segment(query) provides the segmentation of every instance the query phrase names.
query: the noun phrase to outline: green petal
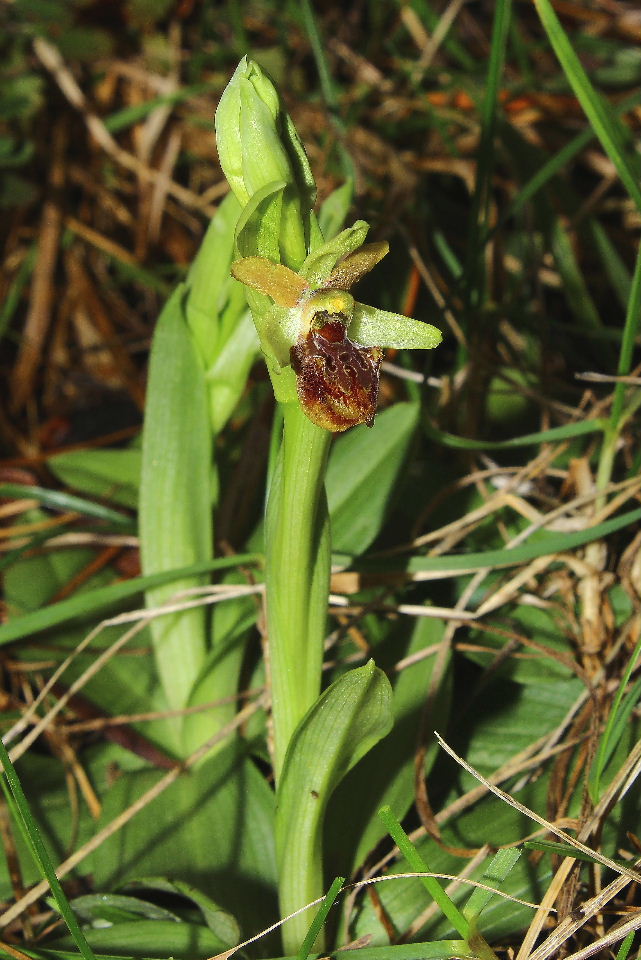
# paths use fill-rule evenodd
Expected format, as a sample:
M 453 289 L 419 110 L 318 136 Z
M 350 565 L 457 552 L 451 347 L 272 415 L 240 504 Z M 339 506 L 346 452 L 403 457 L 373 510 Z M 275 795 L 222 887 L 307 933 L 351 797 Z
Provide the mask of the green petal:
M 362 246 L 370 226 L 364 221 L 358 221 L 350 227 L 344 230 L 335 237 L 323 244 L 307 257 L 300 270 L 301 275 L 305 277 L 312 287 L 321 287 L 328 278 L 338 261 Z
M 348 290 L 374 268 L 379 261 L 389 252 L 389 244 L 385 241 L 365 244 L 339 262 L 325 282 L 325 288 L 341 290 Z
M 353 319 L 348 330 L 349 338 L 362 346 L 376 346 L 385 348 L 408 349 L 430 349 L 436 347 L 442 340 L 442 332 L 433 325 L 398 314 L 385 311 L 356 302 Z

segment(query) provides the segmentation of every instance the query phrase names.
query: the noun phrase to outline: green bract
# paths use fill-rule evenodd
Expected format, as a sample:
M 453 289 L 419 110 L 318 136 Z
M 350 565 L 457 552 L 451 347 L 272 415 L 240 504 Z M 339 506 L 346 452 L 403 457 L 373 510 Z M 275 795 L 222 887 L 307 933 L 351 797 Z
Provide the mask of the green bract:
M 245 207 L 260 190 L 269 184 L 280 183 L 282 187 L 282 202 L 280 240 L 282 261 L 297 268 L 304 260 L 310 245 L 311 213 L 316 194 L 315 183 L 305 152 L 290 117 L 282 110 L 278 94 L 272 83 L 256 63 L 243 57 L 221 98 L 216 114 L 216 133 L 220 163 L 227 179 L 241 206 Z

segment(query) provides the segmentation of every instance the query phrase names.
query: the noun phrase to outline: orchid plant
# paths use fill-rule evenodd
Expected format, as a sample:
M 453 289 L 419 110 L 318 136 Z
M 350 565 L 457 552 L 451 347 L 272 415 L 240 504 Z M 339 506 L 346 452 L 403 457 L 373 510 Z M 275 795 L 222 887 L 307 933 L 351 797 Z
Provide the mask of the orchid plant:
M 277 839 L 281 911 L 289 914 L 322 893 L 321 833 L 325 807 L 336 781 L 390 728 L 388 680 L 372 663 L 352 672 L 320 695 L 330 575 L 330 528 L 323 480 L 332 434 L 375 421 L 382 353 L 385 347 L 430 349 L 440 343 L 441 333 L 431 325 L 356 302 L 349 290 L 389 252 L 387 242 L 364 243 L 370 226 L 361 220 L 331 238 L 324 238 L 314 212 L 315 184 L 304 149 L 271 81 L 253 61 L 243 58 L 224 92 L 216 116 L 217 142 L 222 168 L 241 208 L 236 231 L 233 276 L 243 284 L 282 416 L 283 436 L 268 492 L 265 527 L 267 632 L 273 738 L 272 750 L 277 787 Z M 312 771 L 314 724 L 320 707 L 330 705 L 350 722 L 336 720 L 337 758 L 332 768 Z M 287 952 L 297 949 L 310 921 L 304 915 L 287 925 L 284 935 Z

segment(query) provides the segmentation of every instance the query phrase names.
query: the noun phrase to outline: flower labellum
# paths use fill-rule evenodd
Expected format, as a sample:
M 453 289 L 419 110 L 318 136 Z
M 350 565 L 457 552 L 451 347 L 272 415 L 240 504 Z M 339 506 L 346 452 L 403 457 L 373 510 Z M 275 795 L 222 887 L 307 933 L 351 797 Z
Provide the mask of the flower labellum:
M 379 347 L 363 347 L 350 340 L 346 333 L 348 317 L 342 314 L 319 309 L 314 314 L 308 333 L 301 336 L 290 352 L 292 366 L 297 376 L 297 390 L 300 402 L 308 418 L 317 425 L 334 432 L 339 432 L 361 423 L 372 427 L 376 411 L 380 370 L 383 353 Z

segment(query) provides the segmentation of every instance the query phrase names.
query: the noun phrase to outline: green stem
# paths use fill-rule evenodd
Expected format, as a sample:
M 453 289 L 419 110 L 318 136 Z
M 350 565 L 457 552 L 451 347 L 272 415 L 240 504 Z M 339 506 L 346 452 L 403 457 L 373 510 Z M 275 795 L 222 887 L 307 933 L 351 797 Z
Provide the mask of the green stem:
M 324 485 L 325 469 L 332 434 L 309 421 L 297 402 L 282 404 L 284 420 L 283 441 L 268 496 L 266 523 L 266 584 L 269 657 L 271 678 L 275 775 L 279 777 L 289 741 L 297 725 L 319 696 L 330 572 L 329 532 Z

